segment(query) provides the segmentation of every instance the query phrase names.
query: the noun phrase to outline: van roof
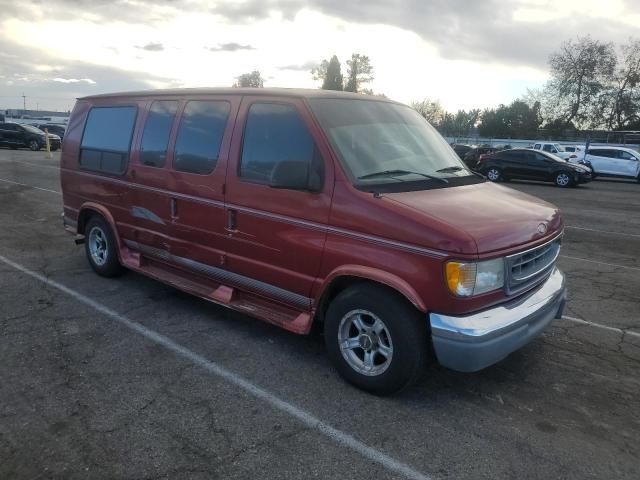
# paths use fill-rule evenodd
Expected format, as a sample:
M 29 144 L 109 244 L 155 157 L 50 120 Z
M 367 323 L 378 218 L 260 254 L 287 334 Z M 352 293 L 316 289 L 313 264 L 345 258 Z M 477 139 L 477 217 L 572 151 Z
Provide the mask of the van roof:
M 79 100 L 85 100 L 109 98 L 146 97 L 171 96 L 192 95 L 231 95 L 254 96 L 274 96 L 307 98 L 338 98 L 365 99 L 382 101 L 394 103 L 398 103 L 383 97 L 367 95 L 356 93 L 330 90 L 316 89 L 280 88 L 244 88 L 222 87 L 220 88 L 187 88 L 165 89 L 110 93 L 80 97 Z

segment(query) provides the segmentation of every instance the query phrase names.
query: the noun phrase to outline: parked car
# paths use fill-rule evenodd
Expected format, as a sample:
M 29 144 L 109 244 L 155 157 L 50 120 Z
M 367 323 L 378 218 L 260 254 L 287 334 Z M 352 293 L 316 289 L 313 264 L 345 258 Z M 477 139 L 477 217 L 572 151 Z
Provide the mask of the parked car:
M 580 146 L 572 145 L 562 145 L 562 148 L 567 152 L 576 154 L 578 157 L 584 150 L 584 148 Z
M 533 149 L 542 151 L 550 153 L 556 156 L 566 160 L 572 158 L 577 158 L 577 155 L 574 153 L 566 151 L 564 147 L 557 143 L 537 142 L 533 145 Z
M 476 371 L 496 363 L 537 336 L 553 318 L 561 315 L 565 301 L 564 275 L 555 267 L 564 225 L 557 208 L 544 201 L 496 186 L 466 168 L 442 137 L 413 109 L 386 99 L 347 93 L 312 90 L 230 88 L 173 90 L 85 97 L 76 102 L 67 130 L 60 170 L 65 226 L 84 245 L 89 264 L 99 275 L 113 277 L 128 268 L 210 301 L 254 316 L 298 334 L 309 333 L 314 322 L 322 324 L 328 355 L 344 378 L 361 388 L 383 395 L 397 391 L 417 378 L 432 350 L 440 364 L 459 371 Z
M 475 169 L 479 159 L 481 155 L 486 155 L 491 154 L 499 150 L 495 147 L 487 146 L 478 146 L 480 147 L 475 147 L 466 154 L 463 160 L 466 165 L 471 169 Z
M 550 181 L 561 187 L 576 186 L 582 183 L 588 183 L 591 179 L 591 171 L 586 165 L 575 165 L 546 152 L 529 149 L 513 149 L 498 152 L 483 157 L 477 169 L 490 180 L 495 182 L 500 180 L 521 179 L 527 180 Z
M 27 147 L 34 151 L 44 148 L 46 144 L 46 137 L 44 132 L 33 126 L 29 125 L 5 122 L 0 124 L 0 145 L 14 149 Z M 53 134 L 49 134 L 50 147 L 53 152 L 61 147 L 61 138 Z
M 604 177 L 633 178 L 640 182 L 640 153 L 634 149 L 623 147 L 590 147 L 586 154 L 578 160 L 591 164 L 594 178 L 599 176 Z
M 47 123 L 45 124 L 38 124 L 34 126 L 43 131 L 47 130 L 48 133 L 57 135 L 63 141 L 66 128 L 64 125 Z
M 460 159 L 464 159 L 464 157 L 469 151 L 473 149 L 473 146 L 464 144 L 453 144 L 452 147 L 455 152 L 459 157 Z

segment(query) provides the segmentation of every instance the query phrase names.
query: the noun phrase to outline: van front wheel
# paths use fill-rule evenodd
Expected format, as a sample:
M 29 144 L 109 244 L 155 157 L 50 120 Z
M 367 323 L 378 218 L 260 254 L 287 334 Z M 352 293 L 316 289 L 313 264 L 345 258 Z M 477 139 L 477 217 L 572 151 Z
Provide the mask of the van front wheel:
M 348 381 L 361 389 L 380 395 L 387 395 L 401 390 L 415 381 L 419 376 L 426 362 L 428 341 L 425 317 L 399 295 L 383 287 L 371 284 L 360 284 L 343 291 L 333 300 L 328 309 L 324 328 L 327 351 L 338 372 Z
M 116 276 L 122 273 L 124 269 L 119 263 L 116 239 L 108 223 L 102 217 L 95 215 L 90 218 L 85 228 L 85 249 L 88 261 L 93 270 L 101 276 L 110 277 Z

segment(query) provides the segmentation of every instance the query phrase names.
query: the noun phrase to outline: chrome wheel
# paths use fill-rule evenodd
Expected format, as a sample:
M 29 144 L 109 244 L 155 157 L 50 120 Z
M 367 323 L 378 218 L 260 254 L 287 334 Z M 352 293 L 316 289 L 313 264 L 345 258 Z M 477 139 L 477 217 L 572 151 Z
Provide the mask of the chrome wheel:
M 568 174 L 564 173 L 561 173 L 557 175 L 556 180 L 556 184 L 563 187 L 569 185 L 570 181 L 570 178 Z
M 341 319 L 338 331 L 338 341 L 342 355 L 350 367 L 357 372 L 367 376 L 376 376 L 385 372 L 391 363 L 393 355 L 393 344 L 388 328 L 381 319 L 371 312 L 364 310 L 352 310 Z
M 95 226 L 90 230 L 88 242 L 90 254 L 93 262 L 99 266 L 103 266 L 107 262 L 108 250 L 108 244 L 106 235 L 99 226 Z
M 490 180 L 495 182 L 499 180 L 500 176 L 500 171 L 496 169 L 492 168 L 487 172 L 487 176 L 489 179 Z

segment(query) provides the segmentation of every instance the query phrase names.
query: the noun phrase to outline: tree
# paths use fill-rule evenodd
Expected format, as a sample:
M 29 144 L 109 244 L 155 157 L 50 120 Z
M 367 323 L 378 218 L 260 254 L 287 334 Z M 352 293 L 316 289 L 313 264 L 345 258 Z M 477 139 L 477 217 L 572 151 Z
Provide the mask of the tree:
M 347 61 L 348 68 L 347 69 L 347 78 L 344 90 L 357 93 L 363 83 L 367 83 L 373 80 L 373 67 L 371 66 L 369 57 L 361 54 L 352 54 L 351 59 Z
M 476 124 L 480 115 L 480 109 L 473 109 L 468 111 L 464 110 L 458 110 L 455 114 L 446 112 L 437 128 L 444 136 L 467 136 L 469 132 Z
M 612 84 L 606 97 L 604 108 L 607 112 L 606 128 L 611 129 L 623 129 L 627 128 L 640 120 L 640 40 L 631 40 L 628 44 L 621 46 L 621 64 L 613 76 Z
M 415 101 L 411 103 L 411 107 L 415 109 L 419 113 L 430 123 L 437 128 L 442 121 L 446 113 L 439 101 L 435 100 L 425 99 L 421 101 Z
M 486 109 L 482 114 L 482 121 L 478 128 L 478 132 L 482 137 L 497 138 L 535 138 L 538 129 L 542 121 L 540 110 L 541 107 L 539 102 L 535 102 L 532 108 L 524 100 L 516 100 L 507 106 L 501 105 L 495 109 Z
M 259 71 L 257 70 L 251 71 L 253 72 L 243 74 L 237 77 L 237 82 L 232 87 L 242 87 L 263 88 L 264 84 L 264 81 Z
M 319 66 L 312 69 L 312 75 L 315 80 L 321 80 L 322 84 L 321 88 L 327 90 L 343 90 L 343 76 L 341 72 L 341 65 L 336 55 L 333 55 L 329 61 L 323 60 Z
M 587 37 L 580 37 L 575 41 L 570 40 L 562 44 L 560 51 L 552 54 L 549 59 L 551 79 L 545 87 L 552 100 L 559 106 L 560 112 L 559 118 L 563 120 L 567 126 L 571 123 L 589 126 L 601 123 L 601 119 L 597 114 L 597 109 L 592 108 L 597 104 L 598 98 L 612 78 L 616 65 L 616 57 L 613 43 L 605 43 Z

